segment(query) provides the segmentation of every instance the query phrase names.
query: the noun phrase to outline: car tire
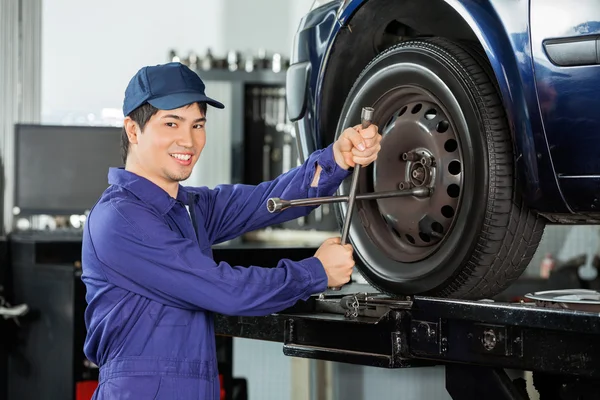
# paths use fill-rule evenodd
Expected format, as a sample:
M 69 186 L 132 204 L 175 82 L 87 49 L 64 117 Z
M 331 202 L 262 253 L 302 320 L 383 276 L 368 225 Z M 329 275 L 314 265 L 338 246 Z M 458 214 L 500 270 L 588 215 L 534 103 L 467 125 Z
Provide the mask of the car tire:
M 394 295 L 426 295 L 470 299 L 490 298 L 501 292 L 521 275 L 530 262 L 543 235 L 545 220 L 534 213 L 524 203 L 516 179 L 512 140 L 508 122 L 491 68 L 483 53 L 473 45 L 455 42 L 442 38 L 430 38 L 399 43 L 376 56 L 361 72 L 347 97 L 338 122 L 336 139 L 345 127 L 360 125 L 361 109 L 366 106 L 375 107 L 374 121 L 382 135 L 382 148 L 376 161 L 360 171 L 358 193 L 422 186 L 431 188 L 431 197 L 403 197 L 356 201 L 349 236 L 357 258 L 357 268 L 368 282 L 383 292 Z M 343 224 L 348 203 L 338 203 L 335 207 L 339 225 Z M 339 194 L 347 196 L 351 182 L 349 178 L 340 186 Z

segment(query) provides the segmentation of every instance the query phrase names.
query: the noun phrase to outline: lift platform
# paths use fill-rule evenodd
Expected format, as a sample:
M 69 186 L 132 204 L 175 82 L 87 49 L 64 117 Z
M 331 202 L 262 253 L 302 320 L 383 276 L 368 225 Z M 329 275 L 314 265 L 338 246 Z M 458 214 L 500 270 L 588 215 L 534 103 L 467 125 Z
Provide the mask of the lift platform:
M 262 317 L 246 317 L 216 316 L 217 335 L 281 342 L 284 355 L 386 368 L 404 368 L 445 365 L 447 390 L 453 399 L 528 399 L 523 380 L 511 380 L 506 370 L 533 371 L 535 385 L 541 395 L 540 399 L 578 399 L 597 398 L 600 388 L 600 297 L 597 292 L 581 290 L 573 292 L 540 293 L 515 303 L 486 300 L 474 301 L 415 296 L 411 297 L 391 297 L 375 291 L 371 286 L 353 283 L 337 291 L 326 292 L 301 302 L 280 313 Z

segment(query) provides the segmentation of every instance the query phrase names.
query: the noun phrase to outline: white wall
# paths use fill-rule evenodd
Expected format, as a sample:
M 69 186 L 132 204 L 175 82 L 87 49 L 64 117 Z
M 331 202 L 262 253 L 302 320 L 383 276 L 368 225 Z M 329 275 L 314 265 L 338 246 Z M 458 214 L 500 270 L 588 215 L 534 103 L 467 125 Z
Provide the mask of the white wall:
M 312 0 L 224 0 L 224 10 L 223 33 L 225 38 L 224 43 L 227 50 L 233 49 L 256 54 L 261 47 L 274 52 L 289 56 L 295 32 L 301 17 L 309 10 Z
M 100 113 L 103 108 L 121 108 L 123 92 L 131 76 L 142 66 L 167 62 L 169 49 L 174 48 L 184 56 L 193 51 L 203 55 L 209 47 L 216 55 L 225 56 L 229 49 L 256 53 L 260 47 L 288 56 L 299 20 L 307 11 L 313 0 L 171 0 L 167 2 L 159 0 L 108 0 L 97 2 L 74 0 L 45 0 L 43 4 L 42 27 L 42 122 L 55 122 L 66 113 L 76 113 L 84 116 L 88 113 Z
M 124 90 L 130 78 L 142 65 L 164 63 L 167 59 L 169 49 L 173 47 L 181 49 L 201 48 L 207 46 L 222 48 L 221 22 L 222 2 L 206 0 L 171 0 L 167 2 L 159 0 L 107 0 L 99 2 L 72 0 L 45 0 L 43 8 L 42 107 L 43 118 L 48 121 L 48 115 L 65 112 L 100 112 L 102 108 L 112 107 L 120 109 Z

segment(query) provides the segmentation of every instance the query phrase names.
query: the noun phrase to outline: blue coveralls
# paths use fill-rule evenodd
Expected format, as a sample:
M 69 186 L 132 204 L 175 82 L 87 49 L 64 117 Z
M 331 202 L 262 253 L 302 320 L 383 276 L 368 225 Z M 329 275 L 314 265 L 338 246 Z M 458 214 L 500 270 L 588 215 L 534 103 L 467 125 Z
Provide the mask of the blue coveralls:
M 121 168 L 110 168 L 108 176 L 110 185 L 90 213 L 84 231 L 82 255 L 82 277 L 87 289 L 85 319 L 87 331 L 84 349 L 86 357 L 100 367 L 100 381 L 93 399 L 219 399 L 219 384 L 212 312 L 228 315 L 259 316 L 277 312 L 326 289 L 327 278 L 320 260 L 314 257 L 303 260 L 281 260 L 275 268 L 230 265 L 213 261 L 211 245 L 237 237 L 244 233 L 305 215 L 314 208 L 291 208 L 281 213 L 270 214 L 265 206 L 269 197 L 290 199 L 333 195 L 349 172 L 336 165 L 331 146 L 313 153 L 304 164 L 273 180 L 256 186 L 242 185 L 224 185 L 211 189 L 180 186 L 176 199 L 148 180 Z M 310 188 L 317 162 L 323 167 L 317 188 Z

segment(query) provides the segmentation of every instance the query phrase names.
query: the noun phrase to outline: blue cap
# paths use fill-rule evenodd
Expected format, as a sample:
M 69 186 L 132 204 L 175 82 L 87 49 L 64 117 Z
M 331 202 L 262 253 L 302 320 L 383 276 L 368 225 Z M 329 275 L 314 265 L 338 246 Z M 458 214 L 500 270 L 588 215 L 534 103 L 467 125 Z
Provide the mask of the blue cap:
M 179 108 L 195 102 L 204 102 L 217 108 L 224 109 L 224 104 L 205 96 L 205 85 L 199 76 L 186 66 L 178 62 L 172 62 L 166 64 L 142 67 L 130 81 L 126 89 L 123 107 L 123 113 L 126 117 L 134 110 L 146 102 L 161 110 L 169 110 Z

